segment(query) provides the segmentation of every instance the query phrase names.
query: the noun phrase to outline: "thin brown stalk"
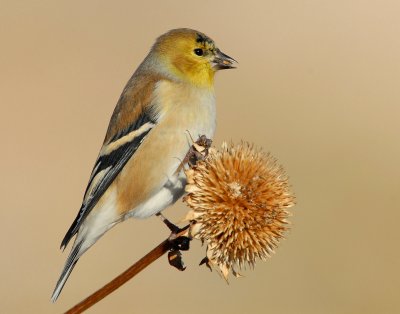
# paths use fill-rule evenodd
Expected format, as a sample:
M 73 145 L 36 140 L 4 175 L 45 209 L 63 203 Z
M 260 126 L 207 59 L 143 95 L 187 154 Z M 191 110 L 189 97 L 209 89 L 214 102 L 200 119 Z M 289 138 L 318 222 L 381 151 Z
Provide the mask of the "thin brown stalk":
M 167 252 L 170 248 L 170 239 L 166 239 L 146 255 L 126 270 L 107 284 L 79 303 L 64 313 L 67 314 L 74 314 L 81 313 L 95 304 L 117 289 L 132 278 L 137 274 L 144 269 L 149 265 Z

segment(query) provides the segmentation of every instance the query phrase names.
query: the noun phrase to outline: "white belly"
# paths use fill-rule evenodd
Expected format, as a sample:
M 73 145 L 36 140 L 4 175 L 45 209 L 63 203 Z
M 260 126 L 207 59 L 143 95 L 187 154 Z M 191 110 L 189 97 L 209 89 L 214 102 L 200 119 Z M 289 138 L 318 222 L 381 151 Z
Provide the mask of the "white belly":
M 181 171 L 178 176 L 175 177 L 173 181 L 174 182 L 170 181 L 165 185 L 155 194 L 149 199 L 145 202 L 140 205 L 134 210 L 129 212 L 125 217 L 125 219 L 130 217 L 141 218 L 146 218 L 151 216 L 163 210 L 177 201 L 184 193 L 184 188 L 186 184 L 186 177 L 183 171 Z

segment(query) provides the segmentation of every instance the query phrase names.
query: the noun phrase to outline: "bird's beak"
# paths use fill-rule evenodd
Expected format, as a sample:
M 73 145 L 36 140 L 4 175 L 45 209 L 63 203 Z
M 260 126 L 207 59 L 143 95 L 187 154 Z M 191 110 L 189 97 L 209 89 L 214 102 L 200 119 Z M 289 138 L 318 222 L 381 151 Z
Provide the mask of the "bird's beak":
M 214 58 L 212 62 L 213 67 L 217 70 L 225 69 L 229 69 L 236 68 L 233 63 L 237 63 L 237 61 L 231 57 L 225 54 L 218 49 Z

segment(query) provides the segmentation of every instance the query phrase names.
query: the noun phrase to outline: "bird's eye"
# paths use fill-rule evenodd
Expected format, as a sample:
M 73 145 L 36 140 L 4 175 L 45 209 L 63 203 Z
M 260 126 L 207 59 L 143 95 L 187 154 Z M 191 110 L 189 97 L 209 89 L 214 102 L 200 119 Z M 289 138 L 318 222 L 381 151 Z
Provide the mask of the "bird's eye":
M 202 56 L 203 54 L 203 50 L 199 48 L 195 49 L 194 48 L 194 53 L 198 56 Z

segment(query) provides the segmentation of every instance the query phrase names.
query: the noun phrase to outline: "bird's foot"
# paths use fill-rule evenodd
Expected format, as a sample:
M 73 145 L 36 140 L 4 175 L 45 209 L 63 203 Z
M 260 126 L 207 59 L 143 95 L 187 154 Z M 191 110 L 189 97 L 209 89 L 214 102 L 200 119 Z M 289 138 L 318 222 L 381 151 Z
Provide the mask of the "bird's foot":
M 171 232 L 176 234 L 179 233 L 180 229 L 180 228 L 168 220 L 163 214 L 159 213 L 157 213 L 156 216 L 160 217 L 163 223 L 169 228 Z
M 186 268 L 183 263 L 181 251 L 185 251 L 189 250 L 191 238 L 188 235 L 188 231 L 189 225 L 183 228 L 179 228 L 179 227 L 172 223 L 164 216 L 161 213 L 155 214 L 160 217 L 164 224 L 170 229 L 171 233 L 169 240 L 169 245 L 168 260 L 170 265 L 176 268 L 181 271 L 185 270 Z
M 170 265 L 176 268 L 181 271 L 183 271 L 187 268 L 186 267 L 183 262 L 182 257 L 182 253 L 178 250 L 172 250 L 168 252 L 168 260 Z
M 176 268 L 181 271 L 185 270 L 186 268 L 183 263 L 181 251 L 185 251 L 189 250 L 191 238 L 187 236 L 180 234 L 187 234 L 188 227 L 186 227 L 178 230 L 180 231 L 176 233 L 172 232 L 169 238 L 170 248 L 168 254 L 168 260 L 170 265 Z
M 189 250 L 191 238 L 188 235 L 189 225 L 186 226 L 182 228 L 176 227 L 178 226 L 172 225 L 175 227 L 172 231 L 170 237 L 169 236 L 170 248 L 172 250 L 185 251 Z
M 171 247 L 171 249 L 176 250 L 182 250 L 184 251 L 189 250 L 190 239 L 187 235 L 187 230 L 188 232 L 189 225 L 183 228 L 180 228 L 171 222 L 164 216 L 160 213 L 155 214 L 160 217 L 164 224 L 170 229 L 171 233 L 169 239 Z
M 176 268 L 181 271 L 185 270 L 186 268 L 182 259 L 182 255 L 181 251 L 185 251 L 189 250 L 191 238 L 181 234 L 187 234 L 188 225 L 187 227 L 181 229 L 176 233 L 172 232 L 169 238 L 170 248 L 168 255 L 168 260 L 170 265 Z

